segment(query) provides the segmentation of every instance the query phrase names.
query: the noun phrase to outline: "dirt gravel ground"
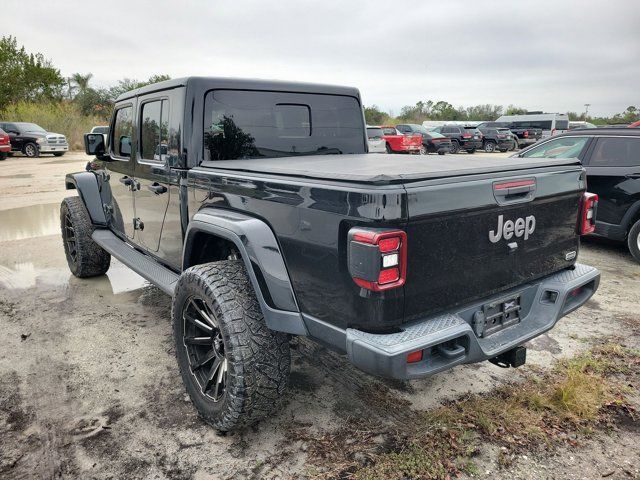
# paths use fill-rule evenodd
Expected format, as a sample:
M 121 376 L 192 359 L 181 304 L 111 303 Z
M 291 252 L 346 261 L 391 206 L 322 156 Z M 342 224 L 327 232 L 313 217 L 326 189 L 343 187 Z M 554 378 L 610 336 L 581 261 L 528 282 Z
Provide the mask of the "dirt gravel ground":
M 296 478 L 311 474 L 306 464 L 306 445 L 290 433 L 292 423 L 315 435 L 338 428 L 349 417 L 362 415 L 384 424 L 407 409 L 424 410 L 471 392 L 486 392 L 521 375 L 518 370 L 504 370 L 487 363 L 460 367 L 429 379 L 404 383 L 385 382 L 356 371 L 343 358 L 304 340 L 294 343 L 291 387 L 284 410 L 248 431 L 221 437 L 197 417 L 185 394 L 174 357 L 170 321 L 170 298 L 114 260 L 107 276 L 85 280 L 75 279 L 67 269 L 59 233 L 59 201 L 70 193 L 64 190 L 64 174 L 84 169 L 88 156 L 72 152 L 61 158 L 45 157 L 34 159 L 14 157 L 0 163 L 0 415 L 0 478 L 156 478 L 160 479 L 269 478 Z M 586 349 L 592 341 L 612 335 L 624 337 L 637 346 L 640 342 L 637 326 L 640 292 L 640 267 L 620 245 L 584 242 L 579 259 L 602 269 L 601 288 L 587 306 L 563 319 L 555 329 L 530 343 L 528 363 L 545 368 L 555 361 Z M 551 457 L 516 459 L 508 471 L 497 466 L 495 449 L 488 447 L 480 456 L 479 478 L 640 478 L 640 435 L 637 423 L 558 451 Z

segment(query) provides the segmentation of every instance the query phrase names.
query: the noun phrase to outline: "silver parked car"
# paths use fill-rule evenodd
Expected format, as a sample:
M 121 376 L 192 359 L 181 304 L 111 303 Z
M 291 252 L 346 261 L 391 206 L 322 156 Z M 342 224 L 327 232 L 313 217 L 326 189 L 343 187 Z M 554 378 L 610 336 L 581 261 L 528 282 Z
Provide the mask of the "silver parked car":
M 369 153 L 386 153 L 386 143 L 383 137 L 383 132 L 381 126 L 366 126 L 367 131 L 368 145 Z

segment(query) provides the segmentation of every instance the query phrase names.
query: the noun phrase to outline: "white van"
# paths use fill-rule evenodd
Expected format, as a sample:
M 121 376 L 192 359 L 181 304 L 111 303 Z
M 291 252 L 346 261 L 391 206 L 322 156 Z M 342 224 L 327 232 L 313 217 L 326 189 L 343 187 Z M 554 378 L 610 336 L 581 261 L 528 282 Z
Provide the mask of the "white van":
M 519 115 L 504 115 L 498 118 L 495 122 L 506 122 L 514 127 L 531 128 L 540 128 L 542 131 L 542 138 L 546 138 L 569 130 L 569 119 L 567 114 L 551 113 L 530 113 Z

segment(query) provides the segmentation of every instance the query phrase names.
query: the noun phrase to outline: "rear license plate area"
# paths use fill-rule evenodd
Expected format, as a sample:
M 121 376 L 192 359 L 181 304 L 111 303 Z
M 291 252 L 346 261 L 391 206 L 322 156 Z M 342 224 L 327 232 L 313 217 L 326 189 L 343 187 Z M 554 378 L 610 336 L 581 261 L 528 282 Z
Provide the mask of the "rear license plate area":
M 520 323 L 521 301 L 521 296 L 518 294 L 508 297 L 502 298 L 493 302 L 483 305 L 482 310 L 482 315 L 476 315 L 474 319 L 474 329 L 478 337 L 486 337 L 511 326 Z

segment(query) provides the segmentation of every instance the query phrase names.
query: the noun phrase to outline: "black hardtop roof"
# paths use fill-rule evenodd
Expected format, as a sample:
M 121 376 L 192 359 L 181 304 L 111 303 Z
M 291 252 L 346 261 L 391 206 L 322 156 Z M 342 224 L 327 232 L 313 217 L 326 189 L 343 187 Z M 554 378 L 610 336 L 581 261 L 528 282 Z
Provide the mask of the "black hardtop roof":
M 201 77 L 193 76 L 168 80 L 149 85 L 122 94 L 115 100 L 117 102 L 141 95 L 184 86 L 195 91 L 204 91 L 215 89 L 265 90 L 307 93 L 315 93 L 352 96 L 360 98 L 359 90 L 353 87 L 297 82 L 270 80 L 215 77 Z
M 578 128 L 556 135 L 552 138 L 567 136 L 583 135 L 588 136 L 635 136 L 640 137 L 640 128 Z

